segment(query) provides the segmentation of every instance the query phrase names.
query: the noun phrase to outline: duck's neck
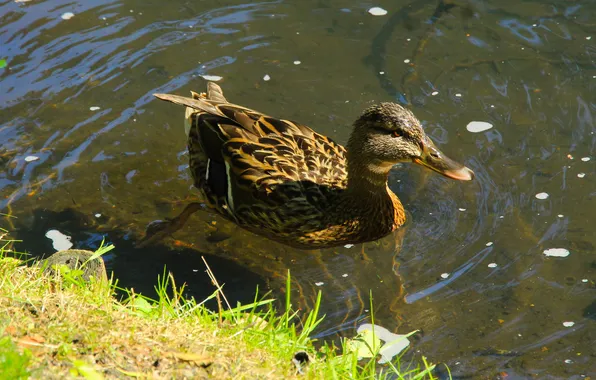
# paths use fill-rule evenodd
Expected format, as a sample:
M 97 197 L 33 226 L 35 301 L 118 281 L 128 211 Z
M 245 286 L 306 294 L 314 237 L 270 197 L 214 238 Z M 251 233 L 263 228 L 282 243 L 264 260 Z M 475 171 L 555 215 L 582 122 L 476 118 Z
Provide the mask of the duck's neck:
M 403 206 L 395 194 L 388 188 L 387 183 L 389 172 L 393 164 L 381 162 L 362 161 L 357 158 L 352 160 L 348 158 L 348 184 L 344 196 L 344 203 L 353 213 L 352 217 L 361 220 L 363 224 L 362 228 L 371 230 L 371 234 L 378 233 L 380 237 L 394 230 L 405 222 L 405 212 Z
M 350 160 L 347 165 L 348 177 L 348 183 L 347 188 L 351 193 L 364 194 L 369 194 L 375 196 L 388 196 L 388 191 L 387 184 L 389 172 L 392 166 L 390 163 L 376 162 L 369 162 L 365 163 L 355 160 Z
M 347 193 L 351 195 L 360 196 L 373 197 L 378 201 L 381 199 L 389 199 L 391 192 L 387 187 L 387 183 L 389 172 L 394 164 L 384 161 L 371 158 L 369 144 L 362 143 L 368 139 L 365 133 L 363 136 L 363 128 L 356 125 L 347 144 L 346 159 L 348 178 Z

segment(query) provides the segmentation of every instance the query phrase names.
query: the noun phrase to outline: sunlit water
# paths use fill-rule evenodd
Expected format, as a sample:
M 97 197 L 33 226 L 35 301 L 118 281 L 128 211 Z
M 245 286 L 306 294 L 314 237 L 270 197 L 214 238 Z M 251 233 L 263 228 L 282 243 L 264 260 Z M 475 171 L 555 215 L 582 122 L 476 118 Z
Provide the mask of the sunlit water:
M 291 272 L 295 304 L 308 310 L 319 289 L 323 295 L 322 312 L 328 314 L 319 336 L 353 335 L 356 324 L 370 319 L 369 293 L 372 289 L 375 322 L 400 333 L 421 329 L 412 346 L 433 360 L 446 362 L 456 376 L 493 378 L 504 371 L 512 378 L 579 378 L 596 375 L 596 185 L 596 128 L 593 114 L 596 110 L 596 2 L 563 0 L 537 1 L 455 1 L 453 6 L 437 6 L 438 1 L 381 1 L 374 3 L 347 1 L 198 2 L 176 1 L 5 1 L 0 4 L 0 57 L 8 63 L 0 72 L 0 211 L 16 217 L 4 218 L 1 225 L 25 241 L 18 247 L 37 255 L 53 253 L 52 242 L 43 235 L 52 228 L 71 236 L 76 248 L 96 248 L 103 237 L 116 244 L 116 252 L 105 259 L 121 284 L 149 294 L 165 264 L 179 283 L 187 282 L 190 296 L 203 297 L 213 291 L 200 257 L 204 255 L 231 299 L 249 302 L 257 285 L 282 297 L 288 268 Z M 152 99 L 152 92 L 186 93 L 206 87 L 202 75 L 217 75 L 229 100 L 275 115 L 302 122 L 345 144 L 353 121 L 365 106 L 381 101 L 397 101 L 410 106 L 445 153 L 472 168 L 477 176 L 473 183 L 455 182 L 407 164 L 392 172 L 390 186 L 402 199 L 411 216 L 407 226 L 396 236 L 362 246 L 310 252 L 293 250 L 244 232 L 209 212 L 197 213 L 173 238 L 143 249 L 133 248 L 149 221 L 175 216 L 194 196 L 188 172 L 181 108 Z M 478 134 L 465 128 L 472 121 L 490 122 L 494 127 Z M 566 248 L 571 254 L 563 258 L 544 256 L 544 249 Z M 374 16 L 366 12 L 373 5 L 387 9 L 386 16 Z M 61 16 L 69 11 L 75 15 L 66 21 Z

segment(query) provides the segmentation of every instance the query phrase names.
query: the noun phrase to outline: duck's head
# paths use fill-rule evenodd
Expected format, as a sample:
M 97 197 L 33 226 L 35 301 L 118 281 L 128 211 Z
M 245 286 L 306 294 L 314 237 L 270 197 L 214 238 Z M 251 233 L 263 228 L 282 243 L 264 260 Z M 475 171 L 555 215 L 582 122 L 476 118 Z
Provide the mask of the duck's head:
M 458 180 L 471 180 L 475 177 L 473 171 L 463 165 L 452 160 L 442 153 L 425 133 L 419 121 L 411 111 L 395 103 L 382 103 L 366 109 L 354 124 L 354 129 L 348 143 L 348 165 L 366 166 L 370 171 L 378 173 L 387 172 L 395 164 L 401 162 L 413 162 L 437 172 L 447 177 Z

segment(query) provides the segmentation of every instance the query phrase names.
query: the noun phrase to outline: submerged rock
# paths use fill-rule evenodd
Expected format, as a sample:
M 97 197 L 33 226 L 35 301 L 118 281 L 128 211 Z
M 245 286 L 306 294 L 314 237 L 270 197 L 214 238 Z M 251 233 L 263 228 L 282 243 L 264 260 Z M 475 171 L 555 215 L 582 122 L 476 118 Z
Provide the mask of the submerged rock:
M 52 276 L 58 273 L 56 266 L 64 265 L 72 270 L 83 270 L 82 278 L 87 281 L 92 277 L 101 281 L 107 281 L 107 274 L 104 262 L 102 258 L 98 257 L 90 261 L 88 261 L 95 252 L 85 250 L 73 249 L 58 251 L 46 259 L 37 264 L 43 269 L 43 272 Z

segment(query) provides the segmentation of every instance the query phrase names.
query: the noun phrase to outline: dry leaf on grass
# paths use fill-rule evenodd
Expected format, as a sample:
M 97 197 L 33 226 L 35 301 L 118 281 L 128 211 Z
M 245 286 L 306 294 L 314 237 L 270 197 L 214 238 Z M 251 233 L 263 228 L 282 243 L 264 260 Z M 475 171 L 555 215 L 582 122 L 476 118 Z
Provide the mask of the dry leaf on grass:
M 179 360 L 190 362 L 194 363 L 201 366 L 206 367 L 213 363 L 213 359 L 209 356 L 201 354 L 188 353 L 176 352 L 167 352 L 164 354 L 168 357 L 172 357 Z
M 42 337 L 38 335 L 29 335 L 18 339 L 17 344 L 22 347 L 28 347 L 26 348 L 37 347 L 43 347 L 52 348 L 54 349 L 59 347 L 56 345 L 49 344 L 45 344 L 45 338 Z

